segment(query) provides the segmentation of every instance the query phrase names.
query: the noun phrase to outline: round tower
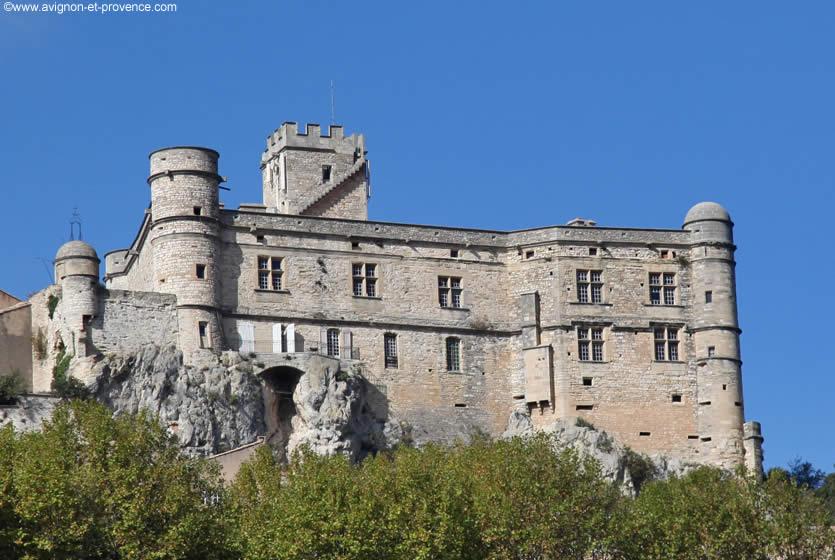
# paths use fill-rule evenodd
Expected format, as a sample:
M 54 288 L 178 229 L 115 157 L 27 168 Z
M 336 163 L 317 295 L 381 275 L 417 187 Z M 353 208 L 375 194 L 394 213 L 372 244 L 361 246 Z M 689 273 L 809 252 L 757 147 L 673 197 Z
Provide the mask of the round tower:
M 692 316 L 691 329 L 693 333 L 698 397 L 697 419 L 702 455 L 713 463 L 732 468 L 742 464 L 744 458 L 743 443 L 743 409 L 739 336 L 736 299 L 733 224 L 728 213 L 721 205 L 711 202 L 703 202 L 692 207 L 685 217 L 683 228 L 691 233 L 690 259 L 692 276 Z
M 78 357 L 86 357 L 89 352 L 89 326 L 97 311 L 97 291 L 100 261 L 94 248 L 84 241 L 76 240 L 65 243 L 59 248 L 54 261 L 55 282 L 61 286 L 61 312 L 64 322 L 63 328 L 69 331 L 64 333 L 70 339 L 65 341 L 69 352 Z
M 218 186 L 222 179 L 217 173 L 218 152 L 210 149 L 198 147 L 170 147 L 151 152 L 150 161 L 151 212 L 152 222 L 149 236 L 153 258 L 153 284 L 156 291 L 174 294 L 177 298 L 180 347 L 188 360 L 194 352 L 204 350 L 217 351 L 222 349 L 223 340 L 219 315 L 219 278 L 217 261 L 219 253 L 219 214 Z

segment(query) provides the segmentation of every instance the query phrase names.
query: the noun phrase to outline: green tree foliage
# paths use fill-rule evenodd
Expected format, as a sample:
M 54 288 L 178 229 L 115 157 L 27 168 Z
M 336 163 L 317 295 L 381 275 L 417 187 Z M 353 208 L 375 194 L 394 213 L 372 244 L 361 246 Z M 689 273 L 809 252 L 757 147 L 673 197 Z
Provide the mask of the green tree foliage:
M 17 370 L 14 370 L 7 374 L 0 374 L 0 404 L 12 404 L 16 402 L 18 397 L 25 389 L 25 382 L 23 378 Z
M 626 503 L 627 512 L 622 519 L 615 558 L 650 560 L 675 559 L 690 560 L 766 560 L 779 558 L 783 560 L 807 560 L 832 558 L 835 535 L 830 526 L 832 520 L 822 502 L 815 497 L 809 489 L 799 486 L 783 471 L 774 471 L 763 484 L 751 477 L 737 476 L 711 467 L 702 467 L 681 478 L 648 483 L 636 500 Z
M 185 457 L 159 424 L 146 415 L 112 417 L 110 411 L 97 403 L 75 401 L 59 406 L 42 431 L 15 435 L 9 428 L 0 433 L 0 557 L 32 559 L 198 559 L 223 557 L 225 535 L 222 507 L 211 498 L 222 494 L 222 489 L 217 468 L 204 461 Z

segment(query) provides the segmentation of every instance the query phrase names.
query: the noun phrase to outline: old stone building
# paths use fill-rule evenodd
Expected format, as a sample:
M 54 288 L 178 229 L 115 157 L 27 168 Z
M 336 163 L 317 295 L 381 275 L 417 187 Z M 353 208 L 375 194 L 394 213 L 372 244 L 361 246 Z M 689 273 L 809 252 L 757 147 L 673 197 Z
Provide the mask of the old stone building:
M 539 428 L 561 418 L 582 417 L 636 450 L 730 467 L 743 463 L 760 470 L 762 437 L 757 422 L 745 423 L 734 270 L 733 222 L 725 208 L 705 201 L 687 211 L 680 230 L 600 227 L 590 220 L 574 219 L 567 224 L 516 231 L 493 231 L 369 221 L 370 171 L 363 135 L 344 136 L 342 127 L 332 125 L 325 135 L 317 124 L 301 129 L 287 122 L 270 135 L 261 158 L 263 201 L 229 210 L 219 200 L 218 152 L 200 147 L 167 147 L 150 153 L 150 206 L 131 245 L 104 256 L 104 287 L 99 282 L 99 258 L 94 248 L 78 240 L 62 246 L 55 260 L 56 284 L 30 299 L 32 332 L 54 348 L 57 339 L 74 362 L 95 364 L 97 356 L 136 351 L 148 344 L 176 344 L 186 364 L 198 365 L 229 349 L 251 357 L 282 395 L 290 393 L 312 356 L 323 356 L 360 369 L 369 387 L 368 405 L 382 414 L 395 414 L 417 441 L 449 440 L 475 432 L 501 435 L 513 413 Z M 40 356 L 30 365 L 34 391 L 48 391 L 56 359 Z M 49 311 L 48 298 L 61 298 L 56 310 Z M 83 379 L 81 365 L 73 373 Z

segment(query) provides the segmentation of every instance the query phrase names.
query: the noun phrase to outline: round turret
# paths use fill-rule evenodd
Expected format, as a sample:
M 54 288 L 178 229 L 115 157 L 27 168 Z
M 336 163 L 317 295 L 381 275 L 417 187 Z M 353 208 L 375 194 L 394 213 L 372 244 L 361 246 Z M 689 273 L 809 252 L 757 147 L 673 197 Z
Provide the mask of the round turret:
M 177 298 L 180 344 L 187 358 L 193 350 L 205 349 L 219 350 L 222 345 L 221 330 L 218 318 L 219 286 L 219 257 L 220 211 L 218 188 L 222 179 L 217 172 L 219 153 L 213 150 L 199 147 L 169 147 L 150 153 L 150 173 L 148 180 L 151 190 L 151 228 L 149 237 L 152 248 L 154 290 L 174 294 Z
M 733 223 L 727 210 L 715 202 L 701 202 L 690 209 L 685 218 L 683 228 L 691 233 L 691 243 L 689 257 L 693 313 L 690 323 L 696 355 L 696 368 L 698 399 L 698 422 L 703 456 L 718 464 L 731 468 L 743 463 L 743 420 L 744 416 L 735 281 L 735 267 L 733 237 Z
M 68 242 L 61 246 L 57 252 L 54 260 L 55 270 L 55 281 L 59 282 L 64 278 L 68 276 L 90 276 L 98 279 L 100 261 L 94 248 L 89 244 L 80 240 L 74 240 Z
M 733 223 L 727 210 L 719 204 L 714 202 L 700 202 L 692 207 L 687 213 L 684 220 L 683 229 L 693 232 L 695 241 L 727 243 L 733 243 Z

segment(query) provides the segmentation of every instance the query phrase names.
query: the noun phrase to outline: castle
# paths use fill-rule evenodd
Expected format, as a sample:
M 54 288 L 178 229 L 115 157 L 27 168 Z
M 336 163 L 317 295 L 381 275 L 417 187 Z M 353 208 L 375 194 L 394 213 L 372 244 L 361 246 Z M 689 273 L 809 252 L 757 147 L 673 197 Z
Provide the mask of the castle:
M 308 360 L 321 356 L 359 365 L 381 402 L 411 426 L 417 439 L 448 441 L 464 431 L 501 435 L 512 413 L 527 415 L 536 428 L 565 417 L 582 417 L 638 451 L 731 467 L 741 464 L 762 471 L 762 437 L 758 422 L 745 422 L 735 284 L 733 224 L 727 211 L 716 203 L 702 202 L 687 211 L 681 230 L 598 227 L 592 220 L 575 219 L 564 225 L 507 232 L 368 221 L 370 170 L 363 135 L 344 136 L 342 126 L 298 128 L 290 121 L 270 135 L 261 158 L 263 202 L 227 210 L 219 200 L 218 152 L 201 147 L 170 147 L 150 153 L 150 205 L 130 246 L 104 255 L 104 286 L 100 285 L 100 260 L 94 248 L 80 240 L 62 245 L 55 258 L 55 285 L 0 313 L 0 348 L 29 379 L 32 392 L 49 392 L 56 358 L 43 355 L 60 340 L 62 352 L 81 364 L 103 354 L 133 351 L 145 344 L 177 344 L 190 364 L 229 349 L 257 357 L 287 391 Z M 32 356 L 11 353 L 29 335 L 34 340 Z

